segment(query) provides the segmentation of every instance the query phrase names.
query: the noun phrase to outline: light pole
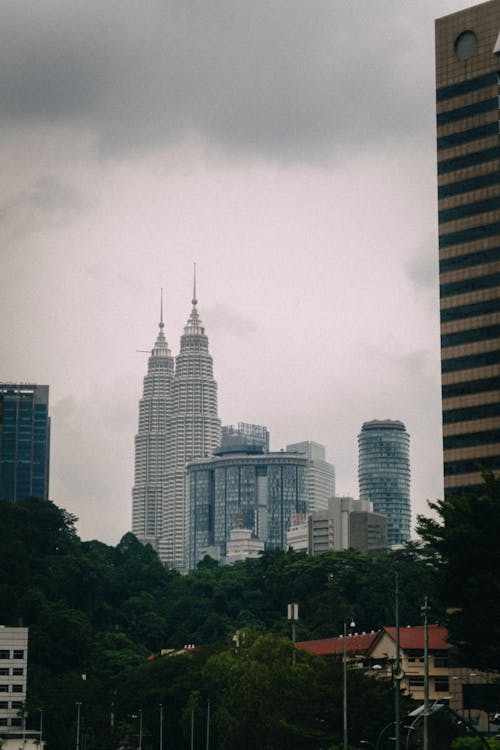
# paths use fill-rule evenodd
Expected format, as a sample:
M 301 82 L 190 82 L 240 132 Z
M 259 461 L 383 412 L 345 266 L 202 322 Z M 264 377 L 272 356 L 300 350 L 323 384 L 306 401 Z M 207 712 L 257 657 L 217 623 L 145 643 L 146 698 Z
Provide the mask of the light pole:
M 347 625 L 349 621 L 349 628 L 351 629 L 355 627 L 355 623 L 351 617 L 344 620 L 343 629 L 343 750 L 348 750 L 348 735 L 347 714 L 348 710 L 347 689 Z
M 160 711 L 160 716 L 159 737 L 159 746 L 160 750 L 163 750 L 163 706 L 161 703 L 159 707 Z
M 143 713 L 141 708 L 139 711 L 139 750 L 142 750 L 143 727 Z
M 77 718 L 76 739 L 76 750 L 79 750 L 80 744 L 80 721 L 81 707 L 82 703 L 81 702 L 77 702 L 76 704 L 77 708 Z
M 288 605 L 288 620 L 292 622 L 292 637 L 293 647 L 292 658 L 292 662 L 295 666 L 296 660 L 296 654 L 295 643 L 296 639 L 295 630 L 295 624 L 298 619 L 298 603 L 292 603 Z

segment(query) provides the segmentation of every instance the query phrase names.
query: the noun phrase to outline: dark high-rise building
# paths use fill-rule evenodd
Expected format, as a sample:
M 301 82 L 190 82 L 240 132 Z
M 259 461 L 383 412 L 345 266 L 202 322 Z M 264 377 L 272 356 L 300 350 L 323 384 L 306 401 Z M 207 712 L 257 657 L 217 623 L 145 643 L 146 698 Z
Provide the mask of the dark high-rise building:
M 402 422 L 395 420 L 374 420 L 363 424 L 361 432 L 358 436 L 359 457 L 358 472 L 360 499 L 372 501 L 374 512 L 387 516 L 387 537 L 389 546 L 403 543 L 410 538 L 411 511 L 410 506 L 410 481 L 409 436 Z
M 29 497 L 48 499 L 50 454 L 50 418 L 48 413 L 49 399 L 49 385 L 13 384 L 0 384 L 0 500 L 13 501 Z
M 499 123 L 500 17 L 500 0 L 490 1 L 436 20 L 437 169 L 438 173 L 440 281 L 444 468 L 445 495 L 462 490 L 475 491 L 482 486 L 481 470 L 500 471 L 500 146 Z

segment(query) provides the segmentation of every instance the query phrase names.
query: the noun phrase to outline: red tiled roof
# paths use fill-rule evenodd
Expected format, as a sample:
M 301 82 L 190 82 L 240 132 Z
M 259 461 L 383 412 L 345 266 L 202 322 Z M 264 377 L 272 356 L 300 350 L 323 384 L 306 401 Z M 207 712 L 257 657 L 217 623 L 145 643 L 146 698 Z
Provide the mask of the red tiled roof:
M 400 627 L 400 647 L 404 650 L 424 650 L 424 625 L 411 627 Z M 430 650 L 445 650 L 449 648 L 447 640 L 448 631 L 446 627 L 435 624 L 428 624 L 428 646 Z M 396 639 L 396 628 L 391 626 L 384 626 L 383 630 L 395 641 Z
M 385 626 L 379 631 L 375 632 L 350 635 L 346 639 L 346 654 L 363 654 L 368 652 L 376 640 L 380 639 L 385 631 L 395 642 L 396 638 L 396 628 L 392 626 Z M 297 642 L 295 646 L 311 653 L 325 656 L 342 654 L 344 649 L 344 637 L 339 637 Z M 400 627 L 400 646 L 402 650 L 424 650 L 424 625 L 412 627 Z M 447 640 L 447 628 L 431 623 L 428 627 L 428 646 L 430 650 L 445 650 L 449 648 Z
M 315 654 L 327 656 L 327 655 L 342 654 L 344 650 L 344 641 L 346 645 L 346 653 L 351 654 L 359 654 L 364 653 L 368 650 L 378 634 L 377 632 L 348 635 L 345 640 L 343 636 L 332 638 L 297 642 L 296 647 Z

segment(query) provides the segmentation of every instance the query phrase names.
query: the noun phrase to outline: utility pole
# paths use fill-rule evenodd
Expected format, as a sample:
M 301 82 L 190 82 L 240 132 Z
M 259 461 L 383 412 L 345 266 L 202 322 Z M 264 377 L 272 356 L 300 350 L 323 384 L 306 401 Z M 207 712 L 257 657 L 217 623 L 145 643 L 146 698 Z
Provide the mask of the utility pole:
M 160 750 L 163 750 L 163 706 L 164 705 L 160 704 L 160 716 L 159 737 L 159 746 Z
M 394 675 L 395 705 L 395 750 L 400 750 L 400 682 L 402 675 L 400 649 L 400 636 L 399 613 L 399 579 L 397 571 L 395 574 L 395 619 L 396 641 L 396 654 Z
M 210 701 L 211 700 L 207 699 L 207 715 L 206 736 L 206 750 L 209 750 L 210 730 Z
M 76 704 L 77 708 L 77 718 L 76 739 L 76 750 L 79 750 L 80 746 L 80 721 L 81 707 L 82 703 L 81 702 L 77 702 Z
M 429 704 L 429 655 L 428 632 L 428 603 L 427 596 L 425 596 L 424 605 L 422 609 L 424 616 L 424 700 L 423 723 L 423 750 L 428 750 L 428 726 Z

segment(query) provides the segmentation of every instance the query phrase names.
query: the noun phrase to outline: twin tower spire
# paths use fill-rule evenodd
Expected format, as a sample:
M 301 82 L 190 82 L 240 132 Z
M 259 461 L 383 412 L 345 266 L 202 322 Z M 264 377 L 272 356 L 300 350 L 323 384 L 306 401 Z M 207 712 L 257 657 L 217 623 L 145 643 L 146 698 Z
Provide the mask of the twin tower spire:
M 180 570 L 185 569 L 185 554 L 189 524 L 188 498 L 186 494 L 186 464 L 190 461 L 210 455 L 220 443 L 220 423 L 217 412 L 217 385 L 213 377 L 213 362 L 208 349 L 208 339 L 197 309 L 196 265 L 194 269 L 192 309 L 180 340 L 179 354 L 173 358 L 164 334 L 163 289 L 161 293 L 159 333 L 148 361 L 148 370 L 144 380 L 143 395 L 139 403 L 139 426 L 135 441 L 135 480 L 132 492 L 132 531 L 143 543 L 149 543 L 157 550 L 162 561 Z

